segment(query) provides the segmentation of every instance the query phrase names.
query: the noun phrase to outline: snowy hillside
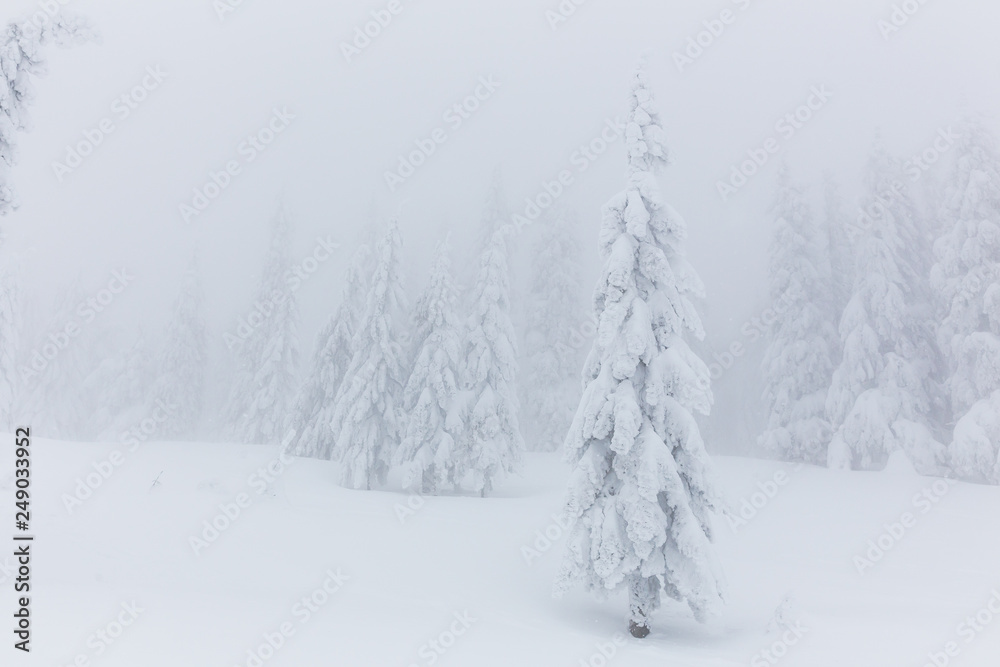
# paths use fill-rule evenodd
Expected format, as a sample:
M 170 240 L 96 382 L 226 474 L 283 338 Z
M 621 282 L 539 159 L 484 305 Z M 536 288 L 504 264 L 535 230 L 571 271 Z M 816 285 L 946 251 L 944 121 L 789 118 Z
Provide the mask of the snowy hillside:
M 443 496 L 423 499 L 398 492 L 358 492 L 338 487 L 333 463 L 296 458 L 266 486 L 258 471 L 277 458 L 276 447 L 153 443 L 128 454 L 91 496 L 68 512 L 65 497 L 113 452 L 109 447 L 38 440 L 35 444 L 36 492 L 36 649 L 24 665 L 86 664 L 127 667 L 264 665 L 279 667 L 452 665 L 456 667 L 618 665 L 622 667 L 780 665 L 794 667 L 922 665 L 953 641 L 961 651 L 954 665 L 989 667 L 1000 653 L 1000 614 L 980 609 L 1000 609 L 1000 536 L 981 525 L 1000 511 L 1000 488 L 937 481 L 905 472 L 849 473 L 726 457 L 716 459 L 720 477 L 735 512 L 750 519 L 717 523 L 719 551 L 730 585 L 724 616 L 700 627 L 680 604 L 668 604 L 655 616 L 652 633 L 646 640 L 625 639 L 622 604 L 604 604 L 580 592 L 555 601 L 550 590 L 564 544 L 557 520 L 568 469 L 554 454 L 529 454 L 526 472 L 491 498 Z M 908 511 L 916 521 L 871 568 L 853 562 L 867 552 Z M 240 499 L 247 507 L 196 554 L 190 538 L 213 538 L 204 525 L 233 510 Z M 0 492 L 7 493 L 14 477 L 7 458 L 0 473 Z M 281 647 L 259 664 L 247 652 L 270 655 L 266 637 Z M 979 614 L 981 633 L 963 623 Z

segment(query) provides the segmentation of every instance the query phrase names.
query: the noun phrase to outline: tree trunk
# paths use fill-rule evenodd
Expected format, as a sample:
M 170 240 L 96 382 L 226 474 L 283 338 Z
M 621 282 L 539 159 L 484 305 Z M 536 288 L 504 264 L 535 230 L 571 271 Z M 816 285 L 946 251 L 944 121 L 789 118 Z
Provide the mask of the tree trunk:
M 629 601 L 630 605 L 629 624 L 629 631 L 635 638 L 644 638 L 650 633 L 647 624 L 647 618 L 655 608 L 659 586 L 659 580 L 655 577 L 644 578 L 637 574 L 632 574 L 629 586 Z

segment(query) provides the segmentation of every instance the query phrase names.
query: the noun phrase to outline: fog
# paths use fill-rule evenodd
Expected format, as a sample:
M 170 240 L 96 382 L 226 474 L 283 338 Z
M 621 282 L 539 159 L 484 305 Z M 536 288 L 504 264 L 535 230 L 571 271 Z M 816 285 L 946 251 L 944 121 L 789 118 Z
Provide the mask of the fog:
M 97 367 L 144 338 L 150 356 L 162 354 L 164 334 L 182 319 L 174 305 L 194 260 L 204 296 L 204 411 L 185 435 L 155 434 L 150 467 L 181 472 L 191 451 L 208 470 L 224 471 L 265 455 L 222 442 L 282 447 L 309 461 L 296 470 L 305 515 L 347 503 L 324 464 L 343 463 L 321 443 L 296 451 L 276 419 L 266 437 L 225 435 L 228 405 L 248 364 L 227 342 L 256 307 L 268 263 L 281 254 L 295 273 L 298 366 L 282 400 L 304 412 L 327 352 L 358 372 L 354 387 L 383 385 L 393 368 L 368 376 L 359 350 L 333 349 L 332 317 L 349 308 L 347 273 L 362 246 L 391 255 L 393 221 L 399 224 L 401 284 L 410 307 L 431 291 L 436 245 L 449 238 L 465 346 L 475 347 L 477 314 L 488 339 L 510 319 L 520 351 L 510 368 L 499 345 L 497 377 L 521 373 L 505 390 L 520 396 L 522 413 L 555 410 L 526 385 L 549 367 L 531 356 L 532 281 L 540 274 L 539 250 L 556 218 L 572 221 L 568 234 L 579 246 L 573 294 L 583 305 L 573 332 L 573 395 L 558 441 L 589 443 L 578 379 L 586 358 L 611 359 L 615 351 L 593 337 L 590 312 L 606 317 L 603 277 L 616 256 L 601 253 L 602 209 L 645 171 L 626 150 L 625 122 L 635 110 L 634 71 L 642 63 L 662 126 L 670 164 L 655 175 L 665 201 L 687 222 L 686 258 L 704 281 L 705 296 L 692 299 L 704 325 L 705 338 L 682 334 L 712 377 L 712 414 L 685 404 L 708 453 L 721 460 L 721 487 L 734 506 L 777 470 L 811 480 L 795 501 L 808 508 L 860 488 L 856 520 L 888 490 L 911 489 L 918 474 L 996 485 L 1000 470 L 964 475 L 952 441 L 969 432 L 955 424 L 980 417 L 975 434 L 994 459 L 1000 438 L 982 412 L 997 388 L 983 379 L 974 390 L 944 376 L 962 373 L 960 356 L 944 342 L 949 295 L 919 305 L 932 353 L 921 347 L 899 377 L 940 380 L 940 388 L 896 434 L 924 421 L 938 458 L 931 462 L 906 449 L 910 466 L 893 461 L 889 444 L 876 463 L 840 462 L 827 449 L 850 420 L 824 422 L 822 453 L 811 456 L 772 452 L 762 444 L 784 398 L 764 398 L 781 325 L 769 328 L 781 271 L 771 266 L 782 223 L 783 166 L 817 220 L 824 219 L 825 187 L 836 184 L 848 229 L 878 191 L 863 180 L 879 145 L 898 161 L 923 226 L 921 250 L 902 231 L 899 255 L 914 260 L 898 287 L 914 300 L 943 254 L 931 248 L 954 221 L 939 216 L 956 173 L 958 132 L 972 120 L 999 136 L 1000 5 L 979 0 L 947 3 L 922 0 L 690 0 L 664 3 L 633 0 L 379 0 L 343 2 L 236 0 L 3 0 L 0 23 L 49 19 L 53 7 L 86 20 L 100 37 L 64 48 L 44 45 L 45 72 L 34 78 L 27 132 L 0 127 L 0 150 L 12 136 L 17 157 L 0 182 L 17 190 L 18 208 L 0 218 L 0 297 L 5 269 L 18 276 L 20 344 L 9 356 L 23 370 L 51 336 L 64 330 L 67 304 L 80 304 L 81 342 L 35 399 L 0 401 L 0 431 L 23 418 L 39 437 L 57 437 L 46 457 L 79 457 L 61 469 L 69 486 L 100 449 L 92 441 L 126 443 L 125 429 L 147 416 L 151 393 L 89 432 L 61 429 L 37 406 L 100 391 L 73 363 Z M 789 583 L 779 576 L 751 585 L 755 548 L 764 553 L 802 514 L 786 507 L 773 532 L 721 545 L 736 578 L 736 613 L 710 632 L 757 632 L 765 613 L 748 602 Z M 530 464 L 499 497 L 536 499 L 537 519 L 545 522 L 561 501 L 568 469 L 536 441 L 544 427 L 523 427 Z M 851 376 L 846 302 L 830 307 L 818 296 L 836 353 L 809 406 L 825 420 L 834 410 L 837 382 Z M 508 209 L 510 290 L 490 306 L 485 282 L 492 255 L 483 220 L 497 191 Z M 311 419 L 327 427 L 369 399 L 328 388 Z M 415 375 L 420 351 L 407 348 L 421 328 L 407 319 L 371 331 L 394 331 L 412 358 L 400 364 Z M 466 471 L 478 486 L 431 490 L 427 495 L 488 496 L 493 478 Z M 222 471 L 184 481 L 202 495 L 235 488 Z M 395 297 L 391 288 L 359 295 L 357 319 Z M 390 477 L 342 486 L 407 491 L 394 461 Z M 752 652 L 744 639 L 696 659 L 740 660 Z M 819 598 L 829 603 L 836 590 L 807 593 L 804 618 L 822 625 Z M 887 471 L 891 481 L 832 476 L 837 468 Z M 520 540 L 524 531 L 514 510 L 490 518 Z M 997 502 L 993 487 L 966 493 L 966 509 Z M 337 531 L 354 536 L 371 528 L 337 513 Z M 354 263 L 365 283 L 392 262 Z M 283 209 L 290 243 L 283 256 L 274 223 Z M 585 607 L 573 631 L 586 626 L 606 612 Z M 439 505 L 446 524 L 466 506 Z M 0 299 L 0 375 L 4 368 L 3 303 Z M 421 412 L 399 398 L 400 420 Z M 990 318 L 990 287 L 975 318 Z M 937 562 L 967 568 L 951 555 L 935 552 Z M 852 634 L 844 649 L 876 643 Z M 881 355 L 897 331 L 870 345 Z M 343 557 L 363 570 L 364 550 Z M 863 268 L 852 291 L 864 303 Z M 452 378 L 460 395 L 476 382 Z M 699 621 L 703 611 L 689 594 L 685 600 Z M 855 603 L 874 589 L 844 592 Z M 862 418 L 871 404 L 852 394 Z M 297 515 L 310 539 L 321 532 Z M 121 490 L 115 509 L 137 498 Z M 884 660 L 919 660 L 924 650 Z M 700 361 L 690 361 L 690 378 L 701 377 Z M 828 285 L 838 281 L 836 266 L 827 264 Z M 787 349 L 815 346 L 804 335 Z M 803 569 L 803 582 L 827 576 Z M 177 486 L 173 504 L 189 502 Z M 715 641 L 693 630 L 694 643 Z M 405 625 L 419 612 L 389 621 Z
M 786 159 L 803 178 L 817 180 L 829 168 L 852 194 L 877 127 L 900 156 L 921 151 L 965 110 L 993 114 L 1000 94 L 992 84 L 1000 57 L 991 37 L 1000 8 L 984 3 L 951 7 L 928 4 L 900 31 L 884 40 L 876 23 L 890 15 L 892 7 L 866 1 L 711 3 L 588 2 L 553 29 L 545 14 L 559 3 L 517 1 L 473 6 L 460 2 L 402 3 L 404 10 L 350 63 L 340 49 L 379 7 L 362 3 L 245 2 L 220 20 L 210 2 L 134 3 L 72 1 L 66 8 L 89 17 L 102 34 L 102 44 L 52 52 L 32 113 L 35 129 L 23 137 L 16 174 L 22 209 L 2 223 L 9 238 L 6 252 L 22 259 L 42 302 L 78 276 L 91 287 L 121 263 L 140 276 L 115 315 L 126 321 L 157 319 L 172 297 L 172 285 L 195 247 L 204 263 L 211 328 L 220 330 L 249 302 L 276 196 L 283 191 L 296 217 L 296 248 L 307 254 L 316 235 L 329 232 L 350 247 L 373 202 L 382 218 L 399 213 L 411 277 L 422 280 L 429 249 L 446 228 L 463 240 L 478 221 L 492 172 L 499 164 L 514 211 L 570 163 L 572 152 L 599 135 L 605 120 L 623 114 L 624 78 L 645 54 L 674 160 L 664 179 L 665 197 L 690 223 L 690 256 L 707 284 L 706 324 L 709 340 L 727 341 L 763 304 L 763 258 L 768 236 L 764 212 L 771 196 L 778 158 Z M 623 148 L 619 141 L 577 178 L 561 200 L 578 211 L 589 264 L 587 291 L 598 266 L 596 239 L 602 204 L 622 186 Z M 812 85 L 826 85 L 833 98 L 741 191 L 723 204 L 715 184 L 774 132 L 775 122 L 804 103 Z M 177 209 L 236 153 L 243 138 L 265 126 L 274 107 L 289 109 L 296 119 L 205 211 L 185 224 Z M 390 192 L 383 175 L 436 127 L 448 127 L 442 113 L 473 92 L 480 76 L 494 76 L 501 86 L 405 184 Z M 329 313 L 329 288 L 341 281 L 341 267 L 331 265 L 301 293 L 306 341 Z M 59 182 L 51 166 L 106 116 L 119 125 L 82 165 Z M 727 7 L 737 17 L 699 58 L 679 72 L 673 57 Z M 147 67 L 161 67 L 167 78 L 124 121 L 111 111 L 113 101 L 139 84 Z M 38 7 L 14 0 L 4 3 L 3 18 L 24 17 Z

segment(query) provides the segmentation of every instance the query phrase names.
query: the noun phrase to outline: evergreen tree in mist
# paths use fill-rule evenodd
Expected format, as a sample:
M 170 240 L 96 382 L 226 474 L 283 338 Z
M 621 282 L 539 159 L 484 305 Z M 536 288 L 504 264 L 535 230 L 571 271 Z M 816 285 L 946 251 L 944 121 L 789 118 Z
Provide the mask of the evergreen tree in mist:
M 384 484 L 403 431 L 402 394 L 407 375 L 407 355 L 400 342 L 400 328 L 405 325 L 406 300 L 403 291 L 400 264 L 401 244 L 397 222 L 392 221 L 376 250 L 376 266 L 367 297 L 366 308 L 352 341 L 353 355 L 336 398 L 332 426 L 335 439 L 333 459 L 342 463 L 342 483 L 352 488 L 367 489 Z
M 581 250 L 576 237 L 576 215 L 560 212 L 540 224 L 541 232 L 535 246 L 532 264 L 533 274 L 527 303 L 522 390 L 528 448 L 535 451 L 555 451 L 564 441 L 580 398 L 580 371 L 583 359 L 583 333 L 590 324 L 589 314 L 580 297 L 580 274 Z
M 827 415 L 836 429 L 829 450 L 828 463 L 831 467 L 876 470 L 883 468 L 892 453 L 901 448 L 920 472 L 936 472 L 944 454 L 934 432 L 936 410 L 940 408 L 934 381 L 940 369 L 932 339 L 933 316 L 927 282 L 929 255 L 924 225 L 904 183 L 899 163 L 877 143 L 868 165 L 860 216 L 854 228 L 857 273 L 852 296 L 846 307 L 839 328 L 843 353 L 826 400 Z
M 296 388 L 299 353 L 297 299 L 288 278 L 292 262 L 290 255 L 291 237 L 291 222 L 285 206 L 281 204 L 272 224 L 270 246 L 254 303 L 254 309 L 261 313 L 262 320 L 236 350 L 239 366 L 225 412 L 228 434 L 231 439 L 241 442 L 277 444 L 281 442 L 292 419 L 291 410 Z
M 150 407 L 156 400 L 169 407 L 168 418 L 158 431 L 165 438 L 191 439 L 198 433 L 204 404 L 207 357 L 206 328 L 203 311 L 204 297 L 197 260 L 192 260 L 181 281 L 180 292 L 174 303 L 170 320 L 167 326 L 164 345 L 158 360 L 158 377 L 153 389 L 153 398 L 150 402 Z
M 848 227 L 849 223 L 843 200 L 836 183 L 828 172 L 824 177 L 823 198 L 823 217 L 830 282 L 830 295 L 824 300 L 831 310 L 829 314 L 836 327 L 851 296 L 855 277 L 854 259 Z M 835 349 L 835 358 L 839 358 L 839 349 Z
M 19 394 L 15 406 L 20 419 L 32 425 L 37 434 L 46 437 L 66 439 L 81 439 L 87 436 L 88 409 L 82 389 L 86 378 L 103 351 L 98 349 L 104 341 L 94 330 L 98 322 L 83 324 L 78 316 L 78 308 L 87 298 L 78 278 L 63 294 L 57 302 L 53 314 L 46 320 L 40 334 L 31 340 L 30 346 L 21 359 L 18 372 Z M 67 332 L 70 324 L 76 325 L 79 333 L 72 338 Z
M 712 402 L 709 367 L 689 349 L 685 336 L 705 336 L 692 298 L 703 295 L 702 283 L 682 252 L 687 227 L 681 217 L 661 199 L 656 175 L 668 162 L 665 136 L 643 69 L 632 77 L 625 136 L 628 187 L 605 204 L 599 245 L 605 264 L 594 296 L 599 332 L 584 369 L 585 389 L 565 444 L 566 458 L 575 465 L 569 484 L 567 514 L 574 520 L 555 590 L 560 593 L 576 582 L 603 594 L 624 589 L 629 591 L 629 628 L 634 637 L 646 637 L 650 615 L 660 606 L 662 594 L 687 603 L 699 621 L 715 610 L 722 598 L 722 578 L 713 551 L 711 514 L 720 505 L 710 462 L 693 413 L 709 414 Z
M 456 459 L 457 443 L 461 440 L 464 422 L 461 406 L 461 374 L 462 324 L 456 309 L 459 293 L 451 274 L 450 247 L 446 241 L 438 245 L 431 272 L 430 284 L 416 304 L 413 320 L 414 338 L 414 364 L 403 393 L 406 422 L 405 434 L 395 460 L 404 467 L 403 486 L 425 493 L 435 493 L 445 487 L 458 488 L 460 468 Z
M 943 314 L 938 331 L 938 340 L 947 360 L 948 372 L 946 382 L 954 425 L 949 450 L 950 465 L 959 476 L 978 482 L 1000 483 L 1000 153 L 995 139 L 983 125 L 971 120 L 964 123 L 956 149 L 958 155 L 940 214 L 945 233 L 935 243 L 936 263 L 932 272 L 932 280 Z
M 498 164 L 494 169 L 484 205 L 477 240 L 477 249 L 480 254 L 487 251 L 493 241 L 494 234 L 504 226 L 508 224 L 511 216 L 511 211 L 503 180 L 502 170 Z
M 356 253 L 347 271 L 340 304 L 317 337 L 315 353 L 308 378 L 299 392 L 292 426 L 295 432 L 291 446 L 296 455 L 330 460 L 336 439 L 333 427 L 333 419 L 336 406 L 335 400 L 354 354 L 354 338 L 365 312 L 365 302 L 368 291 L 368 276 L 374 272 L 371 248 L 363 244 Z
M 524 445 L 519 426 L 519 403 L 516 393 L 518 368 L 516 338 L 511 318 L 510 286 L 506 229 L 498 229 L 482 256 L 479 273 L 473 293 L 472 310 L 467 323 L 463 355 L 466 423 L 457 458 L 469 478 L 471 489 L 483 496 L 489 495 L 503 477 L 516 471 L 522 463 Z
M 472 259 L 463 263 L 461 281 L 465 285 L 475 285 L 481 269 L 481 257 L 490 250 L 496 232 L 509 226 L 511 215 L 510 203 L 505 189 L 501 166 L 497 165 L 493 171 L 482 209 L 473 252 L 468 256 Z M 475 296 L 474 290 L 468 290 L 465 296 L 466 301 L 464 305 L 466 310 L 471 310 L 474 306 L 471 301 Z M 509 236 L 506 240 L 506 254 L 511 257 L 515 249 L 514 239 Z M 508 265 L 508 285 L 513 287 L 513 267 Z M 512 308 L 518 308 L 518 303 L 512 303 Z M 512 317 L 516 318 L 520 314 L 512 312 Z
M 122 432 L 138 424 L 148 417 L 146 404 L 156 377 L 155 362 L 144 333 L 140 330 L 135 340 L 129 345 L 121 346 L 104 355 L 97 367 L 87 375 L 81 392 L 88 400 L 88 418 L 87 437 L 102 441 L 119 440 Z
M 17 161 L 17 134 L 32 129 L 28 110 L 34 99 L 34 79 L 48 73 L 43 49 L 52 42 L 62 48 L 97 39 L 96 32 L 81 19 L 60 13 L 50 16 L 44 12 L 38 12 L 36 22 L 28 20 L 8 24 L 0 38 L 0 215 L 8 214 L 19 206 L 12 180 L 12 170 Z
M 762 365 L 765 381 L 764 398 L 768 413 L 767 428 L 758 440 L 765 450 L 784 460 L 821 464 L 826 462 L 830 429 L 825 413 L 825 399 L 830 385 L 834 362 L 831 348 L 837 334 L 833 324 L 834 297 L 829 264 L 826 260 L 827 245 L 811 211 L 805 201 L 803 188 L 791 182 L 786 166 L 779 173 L 778 192 L 771 211 L 776 221 L 769 256 L 770 302 L 783 305 L 769 331 L 769 343 Z

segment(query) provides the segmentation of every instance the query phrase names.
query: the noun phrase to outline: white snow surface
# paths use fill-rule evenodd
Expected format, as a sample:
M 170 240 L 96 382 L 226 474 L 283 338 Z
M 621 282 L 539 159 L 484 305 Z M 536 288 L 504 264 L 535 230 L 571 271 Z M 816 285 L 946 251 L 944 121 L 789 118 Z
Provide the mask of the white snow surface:
M 1000 531 L 987 528 L 1000 513 L 1000 487 L 939 481 L 900 468 L 892 473 L 848 472 L 733 457 L 715 457 L 720 482 L 735 514 L 755 501 L 757 514 L 733 530 L 725 518 L 717 519 L 718 551 L 727 575 L 729 601 L 721 618 L 697 625 L 686 606 L 668 599 L 651 620 L 652 634 L 644 640 L 625 639 L 626 596 L 601 601 L 577 590 L 557 601 L 550 594 L 566 538 L 553 517 L 561 510 L 569 469 L 556 454 L 527 454 L 525 469 L 489 498 L 450 496 L 420 498 L 403 493 L 394 477 L 385 491 L 353 491 L 338 486 L 336 463 L 296 458 L 265 491 L 250 475 L 276 458 L 278 447 L 199 443 L 147 443 L 133 452 L 119 446 L 124 462 L 70 514 L 62 499 L 116 447 L 35 439 L 32 445 L 32 587 L 33 637 L 31 654 L 1 664 L 70 666 L 81 655 L 100 667 L 211 666 L 365 667 L 442 665 L 459 667 L 599 665 L 630 667 L 766 665 L 759 653 L 781 640 L 787 624 L 808 629 L 777 663 L 791 667 L 922 665 L 953 640 L 961 651 L 949 664 L 977 667 L 996 665 L 1000 650 L 1000 613 L 968 642 L 957 626 L 1000 597 Z M 188 541 L 242 492 L 251 500 L 227 530 L 197 556 Z M 860 574 L 853 561 L 908 511 L 916 521 L 878 562 Z M 142 608 L 135 621 L 98 656 L 99 640 L 87 639 L 116 620 L 125 602 Z M 306 621 L 297 601 L 322 587 L 328 571 L 348 577 Z M 13 526 L 13 455 L 0 459 L 0 488 L 5 526 Z M 0 611 L 9 621 L 13 608 L 10 549 L 0 550 Z M 294 631 L 269 658 L 258 663 L 248 657 L 286 622 Z M 521 547 L 533 547 L 546 528 L 557 539 L 529 565 Z M 475 621 L 452 643 L 443 634 L 462 627 L 455 614 Z M 451 646 L 435 654 L 427 642 L 440 638 Z M 615 654 L 604 663 L 595 658 L 602 648 Z M 916 502 L 925 491 L 939 500 Z M 415 507 L 400 519 L 399 507 Z M 774 494 L 755 496 L 761 486 Z

